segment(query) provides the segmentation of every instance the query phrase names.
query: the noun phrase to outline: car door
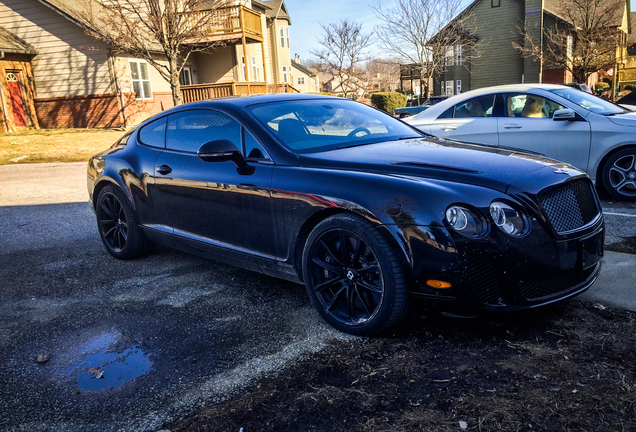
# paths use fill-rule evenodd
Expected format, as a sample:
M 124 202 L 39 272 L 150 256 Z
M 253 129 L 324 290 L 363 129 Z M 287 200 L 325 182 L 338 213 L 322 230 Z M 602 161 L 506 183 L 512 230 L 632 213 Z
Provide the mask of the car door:
M 498 146 L 497 125 L 497 120 L 494 109 L 495 97 L 494 93 L 488 95 L 480 96 L 463 101 L 450 108 L 432 122 L 430 133 L 435 136 L 459 140 L 464 142 L 494 146 Z
M 176 236 L 233 251 L 266 256 L 271 258 L 275 257 L 273 216 L 271 205 L 271 186 L 273 163 L 256 139 L 233 118 L 221 112 L 209 110 L 188 110 L 169 115 L 166 134 L 166 148 L 156 161 L 157 173 L 156 188 L 162 208 L 166 213 Z M 234 161 L 214 162 L 205 162 L 197 154 L 197 150 L 207 141 L 229 139 L 245 156 L 246 146 L 249 151 L 247 162 L 256 169 L 250 174 L 240 174 Z
M 502 97 L 504 109 L 504 116 L 500 119 L 498 128 L 499 140 L 499 145 L 533 151 L 567 163 L 585 171 L 588 165 L 591 139 L 591 131 L 589 122 L 579 115 L 575 121 L 569 120 L 554 121 L 553 116 L 554 112 L 566 107 L 545 96 L 526 92 L 504 93 Z

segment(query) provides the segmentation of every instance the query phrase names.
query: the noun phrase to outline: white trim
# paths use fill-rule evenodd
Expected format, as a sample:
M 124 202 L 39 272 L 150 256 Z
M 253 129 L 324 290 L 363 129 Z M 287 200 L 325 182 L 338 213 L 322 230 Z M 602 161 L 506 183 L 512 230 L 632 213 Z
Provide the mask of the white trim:
M 137 100 L 152 100 L 153 98 L 152 86 L 150 78 L 149 69 L 149 64 L 145 60 L 131 59 L 129 62 L 130 74 L 132 89 L 135 92 Z M 141 94 L 140 98 L 138 93 L 135 89 L 135 83 L 139 83 L 139 89 Z M 133 78 L 133 64 L 135 65 L 136 73 L 139 78 Z M 144 84 L 147 83 L 148 87 L 147 92 L 150 94 L 146 94 L 146 90 Z M 145 66 L 145 72 L 146 78 L 143 77 L 144 73 L 143 74 L 144 67 L 141 66 Z

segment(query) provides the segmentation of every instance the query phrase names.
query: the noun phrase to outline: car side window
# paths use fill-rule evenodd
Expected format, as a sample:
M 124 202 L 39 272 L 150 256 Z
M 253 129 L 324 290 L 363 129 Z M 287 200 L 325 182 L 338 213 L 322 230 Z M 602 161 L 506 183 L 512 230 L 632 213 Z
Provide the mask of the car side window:
M 166 130 L 166 126 L 167 116 L 148 123 L 139 130 L 139 141 L 143 144 L 154 147 L 163 148 L 165 147 Z
M 545 97 L 532 94 L 518 93 L 509 93 L 504 95 L 504 110 L 505 116 L 510 117 L 532 118 L 539 119 L 551 119 L 556 111 L 565 107 Z
M 491 94 L 472 98 L 455 106 L 454 114 L 454 118 L 468 118 L 491 117 L 493 116 L 493 111 L 495 96 Z
M 205 110 L 190 110 L 173 114 L 169 116 L 166 135 L 166 149 L 196 153 L 202 144 L 214 140 L 221 140 L 223 139 L 231 141 L 238 149 L 242 149 L 241 140 L 241 126 L 237 121 L 226 115 L 217 111 Z
M 244 135 L 243 144 L 244 144 L 243 153 L 246 159 L 261 160 L 271 160 L 264 148 L 260 143 L 250 132 L 243 128 L 243 137 Z

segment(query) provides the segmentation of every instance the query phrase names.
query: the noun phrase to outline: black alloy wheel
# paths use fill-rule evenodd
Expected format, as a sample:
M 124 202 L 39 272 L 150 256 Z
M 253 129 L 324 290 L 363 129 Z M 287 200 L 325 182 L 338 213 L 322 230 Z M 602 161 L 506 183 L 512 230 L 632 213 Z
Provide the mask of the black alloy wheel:
M 142 255 L 148 250 L 149 244 L 138 225 L 135 213 L 128 201 L 118 189 L 112 185 L 108 185 L 103 188 L 98 197 L 95 209 L 100 236 L 106 248 L 110 254 L 119 259 L 133 259 Z
M 608 192 L 615 198 L 626 201 L 636 201 L 636 149 L 632 148 L 628 148 L 617 152 L 608 159 L 604 167 L 603 174 L 603 184 Z
M 339 214 L 326 219 L 313 230 L 308 239 L 303 256 L 303 271 L 306 287 L 313 304 L 326 321 L 341 331 L 357 335 L 373 335 L 399 322 L 405 314 L 407 306 L 407 289 L 400 263 L 388 242 L 379 229 L 365 219 L 353 214 Z

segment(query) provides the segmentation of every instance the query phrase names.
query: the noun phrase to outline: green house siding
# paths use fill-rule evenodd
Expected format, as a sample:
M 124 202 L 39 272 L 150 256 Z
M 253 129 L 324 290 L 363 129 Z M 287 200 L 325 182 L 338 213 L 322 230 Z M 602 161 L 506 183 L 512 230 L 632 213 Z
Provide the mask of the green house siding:
M 476 33 L 479 42 L 476 48 L 478 52 L 476 56 L 472 61 L 471 69 L 472 73 L 471 82 L 471 90 L 487 86 L 520 83 L 524 72 L 524 63 L 519 51 L 512 46 L 513 42 L 522 43 L 523 39 L 518 28 L 523 24 L 524 10 L 524 2 L 519 0 L 501 0 L 498 7 L 491 7 L 491 0 L 483 0 L 474 6 L 472 20 L 473 24 L 471 29 Z

